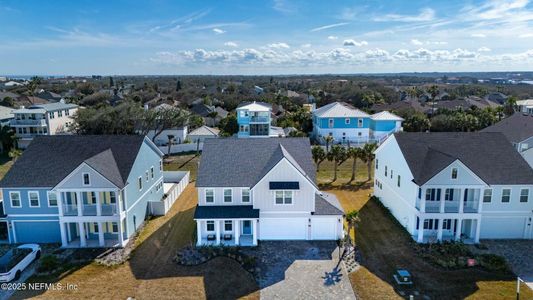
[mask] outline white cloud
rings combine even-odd
[[[223,30],[219,28],[213,28],[212,31],[216,34],[222,34],[226,32],[226,31]]]
[[[355,46],[359,47],[368,45],[368,42],[366,41],[361,41],[359,42],[352,39],[345,39],[343,43],[344,46]]]
[[[519,35],[519,38],[526,38],[533,37],[533,33],[527,33]]]
[[[528,0],[492,0],[477,6],[468,5],[461,10],[471,19],[476,20],[490,20],[507,19],[507,22],[526,21],[533,20],[533,13],[525,8],[531,2]]]
[[[338,36],[333,36],[332,35],[328,36],[328,39],[331,40],[337,40],[338,38]]]
[[[435,19],[435,11],[430,8],[424,8],[420,10],[418,15],[411,15],[391,14],[387,14],[383,16],[377,17],[374,18],[374,21],[381,22],[420,22],[431,21]]]
[[[282,42],[279,43],[273,43],[268,45],[268,47],[278,49],[284,48],[287,49],[291,47],[287,44]]]
[[[339,23],[331,24],[319,27],[314,28],[310,30],[310,32],[314,32],[321,31],[327,29],[343,26],[350,24],[347,22],[343,22]]]
[[[424,44],[422,43],[424,42],[422,42],[417,39],[412,39],[411,42],[411,44],[419,46]]]
[[[224,45],[224,46],[231,47],[238,47],[238,44],[234,42],[230,41],[229,42],[225,42]]]
[[[471,34],[471,37],[481,38],[485,38],[486,36],[486,34],[478,33],[475,33]]]
[[[486,47],[482,46],[484,47],[481,47],[476,51],[481,52],[490,52],[491,50],[490,48]]]
[[[296,7],[293,4],[286,0],[274,0],[273,3],[274,1],[273,9],[284,14],[290,14],[295,12],[296,11]]]
[[[304,44],[303,45],[302,43],[301,48],[311,48],[312,45],[308,43]]]

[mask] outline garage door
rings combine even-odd
[[[17,243],[52,243],[61,242],[61,236],[60,231],[59,222],[54,221],[46,222],[30,222],[14,221],[15,227],[16,239]]]
[[[489,239],[492,238],[510,239],[517,238],[519,239],[524,238],[524,232],[526,219],[523,217],[519,217],[515,218],[483,218],[481,222],[481,226],[480,237]]]
[[[265,240],[305,240],[307,237],[307,218],[261,218],[259,230],[260,234],[260,239]]]
[[[313,240],[334,240],[338,239],[337,233],[337,229],[338,223],[336,216],[335,218],[312,218],[311,235]]]

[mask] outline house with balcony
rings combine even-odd
[[[344,102],[334,102],[312,111],[313,129],[313,136],[317,142],[324,143],[327,136],[333,137],[333,142],[343,144],[351,143],[354,144],[363,144],[371,142],[375,142],[379,143],[393,133],[401,131],[403,119],[387,111],[383,111],[372,115],[370,115]]]
[[[506,139],[502,133],[461,132],[459,133],[396,133],[382,143],[375,153],[375,171],[374,194],[417,242],[431,242],[446,240],[461,240],[472,243],[478,243],[480,239],[533,239],[533,204],[531,192],[533,188],[533,171],[526,162]]]
[[[258,137],[279,137],[284,135],[283,129],[271,125],[272,121],[272,105],[267,103],[255,101],[251,103],[248,102],[242,103],[236,109],[239,128],[238,135],[239,138]]]
[[[18,147],[22,149],[26,149],[35,136],[46,135],[69,134],[72,122],[72,116],[76,113],[78,106],[74,104],[68,104],[61,101],[56,103],[40,104],[33,105],[27,108],[23,107],[13,111],[14,117],[10,122],[10,126],[14,129],[18,143]]]
[[[315,182],[316,171],[312,158],[309,138],[285,138],[251,139],[228,138],[226,139],[209,139],[205,140],[197,178],[198,202],[194,216],[197,227],[197,245],[229,245],[256,246],[260,240],[336,240],[343,237],[343,210],[334,195],[320,192]]]
[[[61,243],[62,247],[120,247],[124,246],[146,218],[151,202],[161,202],[164,191],[163,186],[162,153],[148,138],[141,136],[95,136],[55,135],[53,136],[37,136],[0,182],[0,186],[2,190],[4,215],[1,220],[7,223],[7,233],[10,243]]]

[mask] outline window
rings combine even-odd
[[[223,190],[224,196],[224,202],[226,202],[227,203],[232,202],[232,189],[225,189]]]
[[[530,189],[521,189],[520,194],[520,202],[528,202],[529,190]]]
[[[348,125],[350,124],[350,118],[345,118],[345,124]]]
[[[379,169],[378,166],[379,168],[378,159],[376,159],[375,162],[375,168],[376,170]]]
[[[492,189],[485,189],[483,195],[483,202],[485,203],[489,203],[491,202],[492,194]]]
[[[438,225],[439,221],[438,219],[425,219],[424,222],[423,229],[433,230],[434,229],[438,229]]]
[[[88,186],[86,185],[90,185],[90,175],[87,173],[83,173],[83,185]]]
[[[439,189],[427,189],[426,191],[425,200],[428,201],[439,201],[441,193],[441,190]]]
[[[512,189],[502,189],[502,191],[501,202],[506,203],[510,202],[511,190]]]
[[[454,199],[454,189],[445,189],[445,201],[453,201]]]
[[[458,172],[457,168],[452,168],[451,174],[451,178],[453,179],[457,179],[457,172]]]
[[[138,179],[138,189],[141,190],[142,190],[143,186],[142,185],[142,179],[141,175]]]
[[[391,168],[390,174],[392,180],[393,177],[393,170]]]
[[[148,183],[149,180],[149,174],[148,169],[145,173],[145,178]]]
[[[151,174],[151,178],[154,179],[154,167],[151,167],[150,172]]]
[[[224,231],[232,231],[232,222],[231,220],[228,220],[224,221]]]
[[[49,118],[52,119],[55,117],[55,113],[53,112],[49,112]]]
[[[47,193],[48,199],[48,206],[51,207],[56,207],[57,205],[57,194],[54,192],[49,192]]]
[[[214,201],[214,190],[212,189],[206,189],[205,192],[205,199],[206,203],[213,203]]]
[[[451,230],[451,226],[452,220],[450,219],[444,219],[443,222],[443,229],[447,230]]]
[[[91,223],[92,227],[93,227],[92,230],[93,233],[98,233],[99,231],[98,223],[94,222],[95,223]]]
[[[240,200],[244,203],[245,202],[250,202],[250,190],[248,189],[242,189],[242,200]]]
[[[69,110],[65,110],[65,116],[69,116]]]
[[[39,195],[37,191],[30,191],[29,193],[28,191],[29,205],[31,207],[38,207],[40,206],[39,201]]]
[[[400,187],[401,178],[399,174],[397,177],[397,186]]]
[[[114,233],[118,233],[119,229],[118,231],[118,223],[116,222],[112,222],[112,227],[111,225],[112,229],[113,234]]]
[[[159,164],[159,168],[161,172],[163,169],[163,164],[162,160],[160,160]]]
[[[214,231],[214,221],[207,221],[206,224],[206,230],[210,232]]]
[[[359,118],[361,119],[358,119],[358,127],[363,127],[363,119]]]
[[[115,204],[116,202],[116,196],[115,192],[110,192],[110,203]]]
[[[329,119],[328,122],[328,127],[331,128],[333,127],[334,123],[334,119]]]
[[[418,190],[418,199],[421,199],[422,191],[422,190],[420,187]]]
[[[20,192],[10,192],[9,195],[10,195],[11,205],[13,207],[21,207],[21,201]]]
[[[292,204],[293,192],[294,191],[276,191],[275,194],[275,203],[278,204]]]
[[[386,165],[385,168],[385,170],[384,173],[386,177],[388,173],[387,171],[388,169]]]

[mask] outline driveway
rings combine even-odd
[[[255,248],[245,250],[258,258],[258,266],[260,270],[259,284],[261,289],[260,295],[262,299],[355,299],[349,278],[340,265],[337,270],[338,252],[335,242],[323,241],[263,241]]]
[[[482,240],[482,244],[487,246],[488,250],[482,252],[490,252],[505,257],[515,274],[523,279],[529,287],[533,289],[533,261],[532,257],[533,249],[533,240]]]

